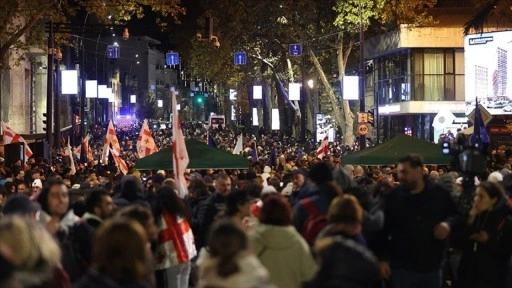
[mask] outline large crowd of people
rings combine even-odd
[[[493,153],[487,175],[480,175],[469,190],[464,176],[448,167],[425,165],[419,155],[408,155],[398,159],[396,165],[365,167],[342,164],[344,154],[353,150],[336,142],[329,147],[330,155],[321,160],[315,156],[318,144],[313,141],[299,144],[294,139],[262,131],[257,136],[246,135],[242,155],[253,158],[251,147],[258,149],[258,159],[252,159],[248,170],[210,170],[188,171],[186,175],[188,195],[180,199],[171,171],[136,171],[132,166],[137,158],[136,141],[140,128],[131,127],[117,130],[124,158],[133,169],[123,176],[113,164],[101,166],[93,161],[81,163],[73,176],[65,157],[52,163],[38,158],[7,166],[0,162],[0,173],[2,216],[0,220],[0,287],[174,287],[307,288],[354,287],[432,288],[451,287],[470,288],[511,287],[512,221],[511,199],[512,193],[512,150]],[[238,132],[222,128],[209,131],[219,149],[234,150]],[[206,129],[201,123],[185,123],[183,129],[187,138],[206,139]],[[94,159],[100,159],[104,133],[101,127],[92,131]],[[154,129],[152,134],[160,149],[170,144],[169,129]]]

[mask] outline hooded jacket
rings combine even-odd
[[[306,242],[293,226],[279,226],[262,224],[258,224],[249,231],[249,237],[253,251],[270,273],[270,282],[280,288],[288,288],[301,287],[302,283],[311,279],[314,275],[316,271],[316,264],[310,252],[308,244]]]

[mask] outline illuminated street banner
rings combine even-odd
[[[258,113],[257,108],[253,108],[252,111],[252,118],[253,126],[258,126],[259,124]]]
[[[61,92],[63,95],[67,95],[78,94],[78,74],[77,70],[62,70],[61,73]]]
[[[85,84],[85,88],[86,98],[97,98],[98,96],[98,89],[97,80],[87,80]]]
[[[316,140],[317,142],[323,140],[327,135],[330,143],[334,141],[335,129],[335,124],[332,118],[332,116],[321,114],[316,114]]]
[[[359,77],[357,76],[344,76],[343,79],[343,100],[359,100]]]
[[[260,85],[256,85],[254,86],[253,87],[253,100],[258,100],[262,99],[262,86]]]
[[[289,83],[289,88],[288,92],[289,100],[296,101],[300,100],[300,94],[301,84],[299,83]]]
[[[274,130],[280,130],[280,126],[279,109],[274,109],[276,108],[272,109],[271,129]]]

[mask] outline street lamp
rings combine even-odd
[[[314,81],[313,79],[309,79],[307,82],[308,87],[311,89],[315,88],[314,87]]]

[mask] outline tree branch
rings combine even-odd
[[[48,2],[50,3],[45,7],[40,10],[37,14],[33,16],[31,20],[25,24],[22,28],[7,40],[0,48],[0,57],[1,59],[5,58],[3,57],[14,43],[18,40],[31,28],[41,19],[44,14],[53,4],[52,2]]]

